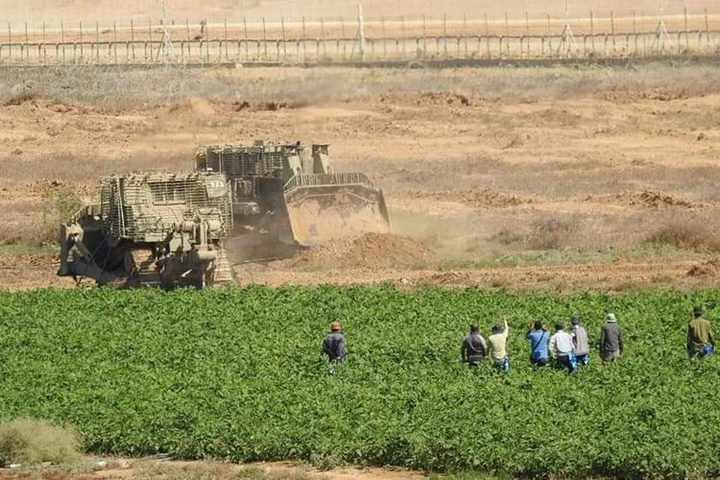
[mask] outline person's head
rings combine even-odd
[[[537,321],[536,319],[533,325],[534,330],[541,330],[543,329],[543,325],[542,321],[538,319]]]
[[[608,323],[616,323],[617,321],[617,320],[614,313],[608,313],[606,319]]]
[[[696,305],[693,309],[693,316],[696,318],[702,316],[702,308],[700,305]]]
[[[562,322],[557,322],[555,325],[556,332],[564,329],[564,326]]]
[[[337,332],[341,331],[342,327],[340,322],[336,320],[330,323],[330,330],[333,332]]]
[[[499,324],[497,324],[492,327],[492,332],[495,334],[502,333],[503,329],[503,326]]]
[[[479,328],[478,324],[474,323],[470,325],[470,332],[473,333],[477,333],[479,332]]]
[[[580,320],[578,315],[572,315],[571,318],[571,324],[574,326],[580,325]]]

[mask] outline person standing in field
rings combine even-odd
[[[599,346],[600,350],[600,355],[603,363],[609,363],[614,361],[622,356],[624,348],[623,334],[622,330],[617,324],[617,320],[614,313],[607,313],[606,322],[601,329]]]
[[[326,336],[322,344],[322,350],[328,357],[328,361],[332,364],[341,363],[346,355],[344,335],[341,333],[342,327],[339,321],[335,320],[330,325],[331,332]]]
[[[579,317],[576,315],[571,316],[572,330],[572,334],[574,347],[574,351],[577,363],[586,366],[589,364],[589,349],[590,351],[588,335],[585,328],[581,325]]]
[[[573,337],[564,330],[564,325],[559,321],[555,326],[555,332],[550,339],[550,348],[551,354],[555,361],[558,368],[562,369],[566,369],[571,373],[575,372],[577,366],[574,355],[574,350]]]
[[[510,359],[507,354],[506,347],[509,330],[509,326],[507,320],[504,320],[504,325],[497,325],[493,326],[492,331],[493,332],[488,338],[488,354],[492,360],[494,367],[498,369],[502,372],[508,372],[510,369]]]
[[[550,335],[541,320],[536,320],[529,328],[526,337],[530,343],[530,361],[532,365],[540,367],[549,365],[549,356],[548,347]]]
[[[470,327],[470,333],[464,337],[461,349],[461,357],[463,362],[467,363],[471,367],[476,367],[481,363],[485,356],[487,349],[487,345],[485,340],[479,332],[479,326],[473,323]]]
[[[693,320],[689,323],[687,333],[687,350],[690,358],[703,358],[708,356],[713,353],[715,342],[715,335],[710,322],[702,317],[702,306],[695,306],[693,310]]]

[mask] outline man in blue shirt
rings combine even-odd
[[[548,347],[550,334],[540,320],[536,320],[532,326],[528,329],[527,338],[529,340],[531,349],[530,358],[531,363],[535,366],[546,366],[549,362],[549,354]]]
[[[322,345],[322,350],[328,357],[329,362],[334,363],[342,362],[346,353],[345,350],[345,343],[343,334],[341,332],[341,325],[339,321],[333,321],[330,325],[331,332],[325,338]]]

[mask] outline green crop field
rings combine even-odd
[[[239,461],[284,459],[323,460],[381,465],[390,464],[436,471],[476,471],[525,476],[568,475],[614,475],[626,477],[711,477],[720,475],[720,359],[690,362],[685,355],[685,329],[693,304],[703,303],[711,320],[719,317],[720,292],[633,291],[621,294],[581,293],[566,295],[494,291],[426,289],[403,291],[384,286],[343,288],[322,286],[178,291],[44,290],[18,293],[0,292],[0,415],[5,418],[35,417],[75,426],[89,452],[129,455],[165,453],[184,458],[225,458]],[[527,322],[539,316],[550,322],[580,313],[594,341],[606,311],[614,311],[626,331],[627,353],[619,363],[604,368],[594,352],[591,365],[575,376],[550,369],[534,371],[527,362],[529,348],[524,339]],[[459,362],[459,346],[468,324],[477,320],[484,334],[504,314],[511,319],[509,350],[514,362],[510,375],[496,374],[487,364],[476,374]],[[330,319],[342,318],[350,356],[335,375],[330,374],[318,350]]]

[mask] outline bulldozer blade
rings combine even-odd
[[[343,178],[328,173],[320,175],[304,175],[300,177],[316,177],[312,179],[289,181],[285,189],[285,201],[291,230],[295,241],[302,246],[311,246],[330,239],[354,236],[366,233],[390,233],[390,225],[387,209],[382,191],[376,188],[362,175],[363,181],[352,181],[342,182]]]

